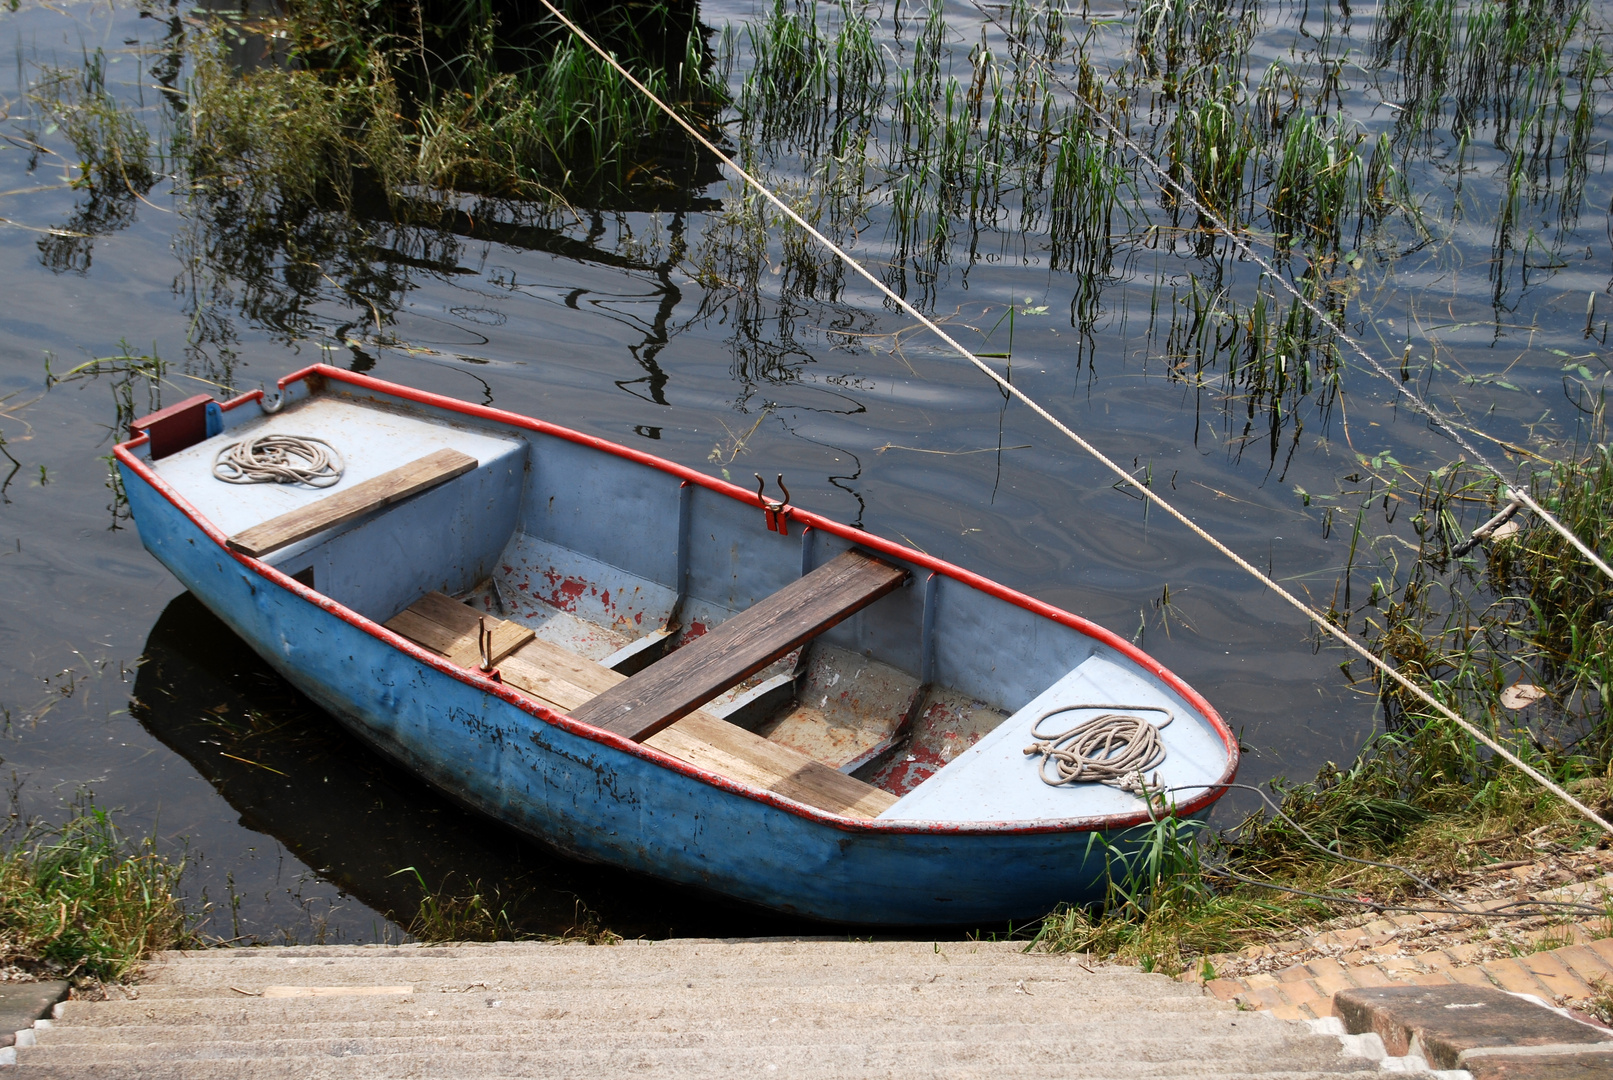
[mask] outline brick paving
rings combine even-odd
[[[1202,984],[1217,999],[1270,1012],[1283,1019],[1316,1019],[1332,1015],[1332,996],[1340,991],[1358,987],[1467,984],[1527,994],[1573,1009],[1602,992],[1613,991],[1613,877],[1612,873],[1538,894],[1535,898],[1609,906],[1610,916],[1595,916],[1507,933],[1499,941],[1474,920],[1452,915],[1404,913],[1379,917],[1361,925],[1323,931],[1300,940],[1253,946],[1240,952],[1207,958],[1213,971],[1239,971],[1256,965],[1267,969],[1213,978]],[[1479,939],[1453,943],[1450,939],[1466,923]],[[1183,982],[1200,982],[1201,964],[1178,976]],[[1472,906],[1494,910],[1513,901],[1502,897]]]

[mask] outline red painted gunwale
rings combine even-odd
[[[549,709],[470,669],[458,667],[258,560],[228,548],[226,536],[133,452],[150,438],[142,434],[113,447],[117,460],[142,478],[211,539],[223,553],[261,577],[420,661],[568,732],[700,780],[715,787],[848,832],[980,834],[1108,831],[1150,822],[1146,809],[1130,814],[1040,821],[960,824],[887,821],[843,817],[732,780]],[[1092,622],[932,556],[793,506],[784,510],[789,519],[923,567],[1073,629],[1115,649],[1164,681],[1213,724],[1228,755],[1226,771],[1203,793],[1177,807],[1182,815],[1202,811],[1222,796],[1235,775],[1241,753],[1235,734],[1204,697],[1129,641]],[[748,505],[764,509],[756,493],[651,454],[527,416],[457,400],[318,363],[279,379],[278,390],[315,376],[429,407],[548,435],[643,464]],[[254,390],[220,404],[223,412],[263,399],[263,390]]]

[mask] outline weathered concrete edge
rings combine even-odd
[[[1613,1041],[1605,1044],[1549,1044],[1534,1046],[1516,1046],[1482,1047],[1464,1050],[1457,1058],[1458,1067],[1464,1067],[1478,1057],[1507,1057],[1524,1058],[1590,1054],[1613,1055]],[[1613,1067],[1613,1057],[1609,1057],[1609,1065]]]
[[[1333,998],[1333,1012],[1351,1035],[1377,1034],[1392,1056],[1419,1052],[1434,1070],[1467,1069],[1468,1062],[1487,1057],[1526,1057],[1544,1066],[1554,1058],[1565,1060],[1589,1052],[1613,1054],[1613,1032],[1587,1023],[1535,999],[1516,994],[1455,985],[1436,987],[1414,986],[1341,989]],[[1494,1019],[1495,1045],[1474,1045],[1471,1028],[1465,1032],[1456,1014],[1448,1026],[1428,1021],[1430,999],[1448,994],[1458,997],[1481,995],[1487,999],[1486,1021]],[[1519,1043],[1512,1032],[1527,1031],[1543,1023],[1542,1012],[1556,1021],[1559,1034],[1564,1020],[1581,1031],[1570,1030],[1565,1040],[1533,1044]],[[1459,1009],[1465,1005],[1446,1003],[1442,1008]]]
[[[44,980],[30,983],[0,983],[0,1048],[14,1045],[17,1031],[30,1028],[35,1021],[50,1015],[56,1003],[64,998],[68,990],[68,983],[64,980]]]

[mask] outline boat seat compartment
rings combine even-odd
[[[896,796],[843,774],[792,749],[767,740],[697,708],[644,742],[649,746],[685,762],[726,777],[832,813],[872,819],[896,802]],[[497,641],[524,630],[527,638],[495,660],[506,685],[550,708],[574,715],[593,699],[628,681],[628,677],[539,637],[515,623],[487,618]],[[449,644],[454,627],[469,631],[471,644],[482,616],[474,608],[436,593],[417,602],[385,625],[401,635],[452,660],[456,658],[436,643]],[[477,656],[460,666],[471,666],[480,661]]]
[[[640,742],[903,584],[907,571],[851,549],[772,594],[600,695],[572,714],[575,718]]]
[[[223,416],[219,403],[206,394],[197,394],[183,401],[131,421],[129,427],[131,437],[144,433],[149,436],[147,448],[150,460],[157,461],[224,431]]]
[[[228,539],[228,546],[250,556],[260,558],[274,551],[392,504],[419,492],[427,490],[477,468],[477,459],[450,448],[445,448],[235,534]]]

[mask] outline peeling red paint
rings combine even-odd
[[[589,585],[586,581],[579,579],[566,579],[560,581],[545,599],[553,606],[567,612],[575,612],[578,602]],[[547,575],[553,583],[559,575],[552,573]]]
[[[924,747],[914,747],[911,753],[903,755],[877,772],[874,778],[874,785],[898,796],[907,794],[942,768],[947,762],[941,755]]]

